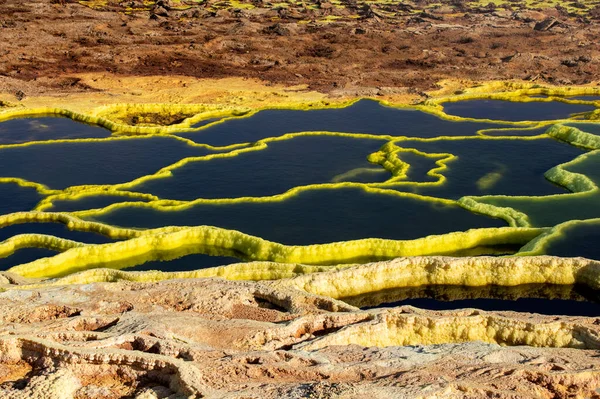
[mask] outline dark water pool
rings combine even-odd
[[[83,243],[96,244],[111,242],[112,240],[102,235],[90,232],[73,231],[68,229],[65,224],[57,223],[23,223],[0,228],[0,242],[17,235],[22,234],[44,234],[67,239]],[[58,253],[56,251],[40,248],[24,248],[16,251],[11,255],[5,258],[0,258],[0,270],[4,270],[17,265],[30,262],[39,258],[49,257]]]
[[[135,267],[127,269],[129,271],[138,271],[163,270],[167,269],[170,271],[190,271],[212,267],[222,266],[241,262],[240,259],[224,256],[211,256],[203,254],[192,254],[176,259],[164,261],[151,261]]]
[[[39,201],[44,197],[38,193],[34,188],[28,187],[22,187],[15,183],[0,183],[0,215],[23,211],[27,211],[32,210]]]
[[[111,135],[110,131],[101,127],[84,124],[75,122],[68,118],[56,117],[41,117],[37,118],[17,119],[0,122],[0,145],[7,144],[11,144],[24,143],[32,141],[43,141],[63,139],[107,138]]]
[[[254,142],[264,138],[280,136],[286,133],[309,131],[324,131],[417,137],[453,136],[474,135],[478,130],[483,129],[509,126],[494,124],[465,122],[459,124],[444,120],[438,117],[413,110],[392,108],[381,105],[377,102],[369,100],[362,100],[347,108],[322,110],[301,111],[287,110],[271,110],[261,111],[249,118],[236,118],[195,133],[179,134],[196,142],[220,146],[243,142]]]
[[[15,266],[31,262],[38,259],[44,258],[51,257],[59,253],[51,250],[40,248],[25,248],[19,250],[15,252],[9,256],[4,258],[0,258],[0,270],[6,270],[14,266]]]
[[[305,192],[283,201],[271,202],[253,202],[227,205],[211,204],[200,204],[186,210],[165,212],[149,208],[131,207],[120,209],[94,219],[102,222],[127,227],[151,228],[169,225],[189,226],[198,225],[211,225],[240,231],[269,240],[291,245],[304,245],[357,239],[371,237],[401,239],[414,239],[433,234],[440,234],[477,227],[498,227],[506,225],[504,221],[473,214],[459,207],[432,203],[410,198],[364,192],[362,189],[340,188]]]
[[[529,129],[521,129],[517,128],[509,130],[505,129],[496,129],[489,131],[485,131],[481,133],[486,136],[492,136],[496,137],[503,136],[513,136],[520,137],[531,136],[535,136],[543,134],[548,130],[548,126],[544,126],[539,128]]]
[[[98,195],[96,196],[85,197],[73,200],[57,200],[53,201],[53,205],[50,211],[55,212],[72,212],[93,209],[103,208],[113,204],[124,202],[146,202],[145,200],[137,198],[132,198],[127,196],[109,195]]]
[[[40,144],[24,147],[9,147],[0,149],[0,171],[2,177],[16,177],[44,184],[50,188],[61,189],[71,186],[89,184],[110,184],[123,183],[148,174],[154,173],[160,169],[188,156],[201,156],[209,153],[205,149],[189,146],[182,142],[169,137],[153,137],[97,142]]]
[[[547,102],[511,102],[496,100],[468,100],[470,101],[453,102],[443,103],[445,112],[450,115],[480,119],[485,119],[509,121],[531,121],[554,120],[568,118],[571,114],[596,110],[596,107],[590,105],[570,104],[557,101]]]
[[[486,140],[475,135],[481,129],[510,127],[506,124],[449,121],[418,111],[385,107],[374,101],[361,101],[348,108],[306,111],[273,110],[260,112],[248,118],[235,118],[194,133],[179,134],[198,143],[217,145],[251,142],[299,131],[324,131],[373,134],[383,139],[312,135],[268,142],[266,148],[229,157],[221,153],[214,160],[198,159],[172,171],[167,178],[148,180],[131,187],[132,191],[154,194],[162,198],[180,200],[275,196],[300,186],[327,183],[381,183],[391,174],[367,160],[368,155],[379,150],[387,141],[382,136],[393,135],[397,145],[430,153],[450,153],[456,156],[443,173],[448,179],[442,186],[399,185],[386,187],[390,192],[369,192],[357,186],[321,187],[276,200],[256,199],[224,203],[198,203],[186,209],[165,211],[132,204],[92,219],[122,227],[152,228],[173,225],[212,225],[235,230],[285,244],[305,245],[373,237],[397,239],[412,239],[481,227],[506,227],[505,221],[470,212],[460,207],[418,197],[398,196],[394,191],[421,194],[444,199],[457,199],[465,195],[525,195],[544,196],[567,192],[543,178],[544,172],[581,154],[582,150],[548,138],[532,141],[518,138],[543,133],[547,127],[526,131],[506,131],[516,139]],[[0,177],[17,177],[58,189],[79,185],[108,185],[128,182],[154,173],[187,157],[200,157],[216,153],[170,137],[161,136],[73,143],[47,143],[0,148]],[[557,119],[592,108],[558,103],[469,102],[447,103],[445,109],[479,118],[516,120]],[[65,138],[108,137],[109,131],[59,118],[36,118],[0,123],[0,144]],[[0,241],[16,234],[32,232],[53,235],[87,243],[109,242],[108,238],[95,234],[70,231],[59,223],[17,225],[0,229]],[[189,270],[238,262],[235,257],[197,254],[160,262],[149,262],[132,270]],[[0,183],[0,214],[31,210],[43,197],[33,189],[6,182]],[[443,156],[428,158],[409,152],[399,152],[398,157],[409,165],[407,181],[432,184],[437,179],[429,174]],[[110,194],[56,202],[51,211],[78,211],[138,200]],[[552,202],[551,215],[534,209],[532,219],[536,224],[538,215],[545,215],[547,221],[570,219],[573,214],[594,214],[598,202],[586,201],[586,208],[576,207],[576,212]],[[0,262],[1,269],[53,254],[50,250],[22,249]],[[516,252],[518,248],[479,248],[474,253],[506,254]],[[593,162],[582,170],[597,178]],[[449,137],[424,142],[403,136],[428,139],[444,136]],[[577,253],[588,254],[585,249],[569,244]],[[493,136],[505,135],[502,131],[495,130]],[[530,200],[523,200],[525,205],[535,207]],[[472,138],[454,140],[458,135]],[[513,201],[509,196],[497,201]]]
[[[45,234],[80,242],[96,244],[110,242],[111,240],[104,236],[96,233],[71,230],[68,229],[67,226],[61,223],[26,223],[22,224],[16,224],[0,228],[0,242],[19,234]]]
[[[427,153],[435,153],[446,152],[454,155],[458,158],[447,163],[448,168],[443,174],[448,178],[447,183],[441,186],[417,188],[416,192],[448,198],[459,198],[466,195],[488,195],[492,194],[511,195],[543,195],[565,193],[566,189],[549,182],[544,176],[544,172],[557,165],[569,161],[582,154],[583,150],[550,138],[529,141],[509,139],[503,140],[489,140],[480,138],[456,141],[446,140],[423,142],[404,140],[396,144],[417,149]],[[543,156],[532,156],[532,154],[543,154]]]
[[[526,197],[493,196],[480,201],[501,207],[510,207],[528,215],[529,221],[533,226],[542,227],[549,227],[572,220],[584,220],[600,217],[600,193],[596,190],[590,192],[573,194]],[[600,183],[600,170],[597,165],[600,160],[600,150],[588,153],[576,163],[567,166],[566,170],[576,173],[585,175],[597,185]]]
[[[572,285],[529,284],[512,287],[491,286],[477,287],[445,286],[429,286],[425,287],[393,289],[341,299],[351,304],[366,309],[377,307],[391,307],[407,305],[434,310],[446,310],[464,308],[471,308],[492,311],[514,311],[535,313],[551,315],[594,316],[600,315],[600,297],[599,293],[584,286]]]
[[[549,245],[547,252],[550,255],[569,257],[575,257],[579,256],[591,259],[600,260],[600,222],[587,223],[583,222],[569,228],[562,234],[557,239],[553,239]]]
[[[588,101],[600,101],[600,96],[594,95],[583,95],[585,96],[581,96],[567,97],[570,99]]]
[[[367,158],[369,154],[378,150],[386,141],[329,136],[307,136],[269,143],[266,149],[244,153],[234,157],[214,159],[190,163],[174,171],[172,177],[149,181],[135,187],[134,190],[153,194],[163,198],[186,200],[192,200],[198,198],[231,198],[249,196],[258,197],[279,194],[298,186],[337,181],[381,182],[390,178],[391,174],[383,170],[379,173],[359,173],[354,175],[349,172],[367,168],[382,169],[368,162]]]
[[[564,125],[575,127],[585,132],[600,135],[600,122],[596,122],[598,123],[569,123]]]

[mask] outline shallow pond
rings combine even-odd
[[[64,140],[69,139],[81,139],[106,138],[112,135],[110,131],[101,127],[74,123],[70,118],[56,117],[36,117],[38,118],[16,119],[0,122],[0,145],[24,143],[36,141]]]
[[[473,122],[466,122],[459,124],[441,119],[436,116],[409,109],[401,109],[383,106],[372,100],[362,100],[346,108],[302,111],[298,110],[269,110],[261,111],[248,118],[233,118],[196,133],[180,134],[197,142],[220,146],[243,142],[253,142],[269,137],[276,137],[288,133],[314,131],[324,131],[396,136],[421,137],[454,136],[474,135],[478,130],[500,127],[508,127],[508,125]]]
[[[575,193],[545,173],[562,163],[570,176],[583,175],[594,184],[600,184],[599,155],[544,135],[554,120],[593,110],[594,106],[544,101],[522,103],[488,100],[443,103],[446,114],[507,122],[452,121],[424,112],[383,106],[374,101],[363,100],[345,108],[302,111],[288,110],[264,110],[249,116],[202,122],[197,132],[135,137],[112,136],[107,130],[61,118],[16,119],[0,123],[0,215],[23,211],[69,212],[82,219],[121,228],[145,229],[172,226],[214,226],[238,231],[285,245],[311,245],[369,238],[408,240],[472,229],[509,226],[508,209],[523,215],[530,227],[551,227],[569,220],[600,218],[600,197],[594,189]],[[0,241],[22,234],[44,234],[93,245],[115,242],[97,232],[97,226],[84,232],[60,223],[8,223],[0,226]],[[600,259],[600,249],[595,244],[600,233],[599,225],[592,223],[574,228],[545,246],[547,254]],[[548,300],[534,296],[516,302],[497,297],[475,300],[456,297],[453,302],[440,302],[440,297],[416,295],[402,303],[434,308],[464,306],[536,310]],[[244,261],[244,257],[210,256],[200,251],[171,260],[144,262],[131,270],[192,270]],[[457,256],[483,254],[498,255],[515,254],[525,242],[502,242],[497,244],[462,246],[448,253]],[[1,257],[0,270],[57,254],[46,248],[27,247]],[[567,124],[593,134],[599,134],[597,122],[580,121]],[[572,306],[571,301],[590,301],[588,297],[561,296],[552,305]],[[475,212],[458,200],[467,197],[484,206]],[[384,259],[375,253],[361,254],[361,261]],[[547,121],[514,125],[511,121]],[[218,146],[241,145],[224,148],[211,148],[204,145]]]
[[[558,286],[539,284],[529,284],[510,287],[488,286],[482,287],[432,286],[386,290],[343,299],[347,303],[366,309],[380,307],[391,307],[408,305],[430,310],[443,310],[463,308],[471,308],[489,311],[502,311],[506,310],[524,312],[555,315],[586,316],[597,316],[600,312],[600,298],[599,293],[584,286],[572,285]]]
[[[240,231],[272,241],[290,245],[305,245],[367,238],[414,239],[433,234],[440,234],[480,227],[498,227],[506,225],[503,221],[474,214],[454,205],[439,204],[414,198],[365,192],[359,188],[337,188],[332,189],[309,190],[284,200],[263,202],[253,201],[225,205],[221,204],[199,204],[187,209],[166,212],[147,207],[134,205],[117,209],[105,215],[94,217],[94,220],[125,227],[150,228],[172,225],[180,226],[211,225]]]
[[[593,105],[573,104],[556,101],[543,102],[539,101],[529,102],[511,102],[496,100],[470,100],[466,101],[443,103],[444,111],[449,115],[453,115],[468,118],[485,119],[507,121],[527,121],[556,120],[569,118],[573,114],[592,111],[596,109]]]

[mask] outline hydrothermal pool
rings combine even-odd
[[[486,119],[510,121],[524,121],[528,120],[535,121],[568,118],[577,113],[588,112],[596,109],[594,105],[590,105],[575,104],[559,101],[537,101],[521,103],[517,102],[506,103],[506,101],[494,100],[469,100],[460,102],[451,102],[443,105],[445,110],[449,115],[482,119]]]
[[[0,144],[15,144],[35,142],[40,142],[56,140],[65,140],[83,138],[107,138],[112,134],[109,130],[96,126],[81,124],[77,129],[73,129],[72,121],[68,118],[60,117],[36,117],[25,120],[19,119],[0,122]]]
[[[513,256],[553,254],[600,259],[600,249],[568,244],[568,231],[579,237],[594,237],[595,223],[575,228],[565,222],[598,219],[597,152],[600,148],[595,97],[534,97],[525,95],[506,101],[491,99],[442,100],[412,108],[393,108],[367,99],[342,108],[310,110],[271,110],[211,113],[203,120],[190,113],[163,129],[152,124],[122,127],[136,119],[129,116],[110,121],[93,119],[104,126],[121,126],[113,132],[62,118],[14,119],[0,124],[0,160],[1,172],[0,267],[24,276],[55,277],[96,268],[141,270],[186,271],[248,261],[307,264],[294,270],[298,273],[403,256],[428,255],[474,256],[478,255]],[[266,268],[259,278],[276,278],[275,265],[257,264],[251,267]],[[243,266],[233,265],[221,275],[244,278]]]
[[[323,131],[370,134],[376,136],[413,136],[424,137],[473,135],[481,129],[505,128],[511,125],[499,123],[483,123],[475,121],[464,121],[461,126],[433,115],[410,109],[399,109],[383,106],[373,100],[363,100],[344,108],[308,110],[263,110],[253,115],[250,119],[242,118],[227,119],[207,129],[191,133],[182,133],[181,136],[197,142],[220,146],[243,142],[254,142],[271,137],[278,137],[288,133],[316,131]]]

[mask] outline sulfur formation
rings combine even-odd
[[[504,82],[487,84],[456,95],[434,95],[424,102],[410,107],[402,104],[384,103],[388,106],[418,110],[452,122],[496,123],[502,127],[482,129],[470,135],[418,137],[323,131],[298,132],[221,146],[191,140],[185,133],[199,132],[233,119],[248,118],[265,109],[320,109],[351,106],[356,100],[329,102],[318,100],[285,104],[268,104],[260,108],[237,105],[199,104],[107,104],[92,109],[41,107],[10,107],[0,110],[0,120],[41,115],[65,116],[77,121],[99,125],[112,131],[107,139],[65,139],[0,145],[0,151],[41,145],[49,146],[80,142],[93,144],[100,141],[129,140],[134,136],[143,139],[162,136],[191,148],[200,148],[204,153],[184,157],[149,174],[119,184],[85,184],[59,188],[17,175],[0,176],[0,184],[10,184],[35,191],[41,198],[33,211],[0,216],[0,228],[25,223],[63,223],[71,230],[99,233],[115,241],[107,244],[89,244],[43,234],[22,234],[11,237],[0,244],[0,257],[7,257],[24,248],[45,248],[59,253],[54,256],[15,266],[9,271],[23,276],[44,278],[74,275],[73,281],[100,281],[134,276],[115,270],[133,267],[149,261],[173,259],[191,254],[231,256],[250,263],[177,274],[182,277],[221,276],[232,279],[276,279],[311,273],[328,271],[360,273],[360,269],[346,269],[349,265],[408,256],[459,255],[497,253],[495,248],[504,246],[523,247],[511,252],[516,256],[543,255],[560,234],[573,228],[574,219],[592,221],[599,217],[594,206],[598,198],[598,179],[593,170],[600,151],[600,139],[576,123],[595,120],[599,103],[570,97],[599,94],[596,88],[556,88]],[[182,212],[206,205],[268,204],[284,203],[304,193],[356,188],[367,194],[425,202],[434,206],[462,207],[472,212],[504,220],[510,227],[475,229],[408,240],[392,240],[369,237],[359,240],[302,246],[285,245],[216,226],[167,226],[151,229],[124,228],[97,222],[117,210],[141,209],[160,212]],[[181,200],[144,191],[147,183],[168,181],[186,166],[243,160],[250,154],[263,154],[277,143],[309,137],[335,137],[351,140],[369,140],[380,144],[380,149],[365,156],[371,166],[352,169],[336,175],[332,179],[284,189],[274,194]],[[451,142],[483,141],[487,142],[534,143],[551,138],[589,151],[568,162],[553,167],[545,173],[546,179],[567,189],[569,193],[538,196],[472,195],[457,197],[444,194],[453,165],[461,158],[449,151],[426,151],[417,147],[421,144],[442,146]],[[487,99],[517,102],[559,102],[597,107],[594,111],[572,115],[567,118],[542,121],[503,121],[450,115],[444,108],[444,104],[475,99]],[[513,262],[527,269],[530,277],[523,274],[514,281],[550,281],[536,275],[536,267],[547,270],[546,262],[530,258],[526,264],[520,258],[473,258],[464,265],[481,271],[475,276],[488,284],[510,284],[498,275],[498,270],[516,273],[503,262]],[[52,212],[58,203],[73,203],[96,198],[109,198],[108,204],[95,209],[84,208],[71,212]],[[474,187],[480,191],[489,190],[503,178],[503,165],[474,180]],[[580,282],[594,286],[593,272],[581,272],[576,263],[565,261],[572,275],[555,283]],[[477,285],[476,280],[464,281],[448,273],[435,283]],[[389,177],[383,182],[351,182],[356,176],[375,175]],[[422,268],[431,268],[432,264],[416,260],[405,267],[417,276]],[[149,281],[176,275],[147,273]],[[416,161],[429,169],[419,175],[413,173],[417,168]],[[417,281],[425,285],[431,276]],[[538,134],[519,133],[545,131]]]

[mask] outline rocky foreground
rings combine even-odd
[[[422,397],[565,398],[599,397],[600,377],[600,319],[527,315],[510,312],[486,312],[470,309],[436,312],[407,307],[363,311],[341,302],[268,282],[238,282],[215,279],[172,280],[155,283],[113,282],[14,290],[20,279],[6,274],[0,277],[5,290],[0,297],[0,398],[175,398],[179,397],[244,398],[418,398]]]

